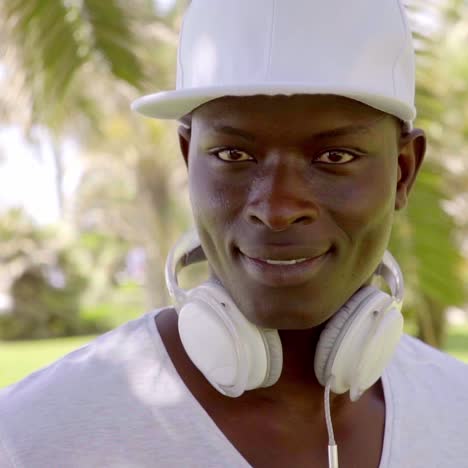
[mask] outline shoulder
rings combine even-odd
[[[445,353],[428,345],[417,339],[408,335],[404,335],[397,350],[393,364],[401,369],[407,369],[413,372],[418,371],[422,373],[445,375],[443,376],[454,379],[459,379],[461,383],[468,385],[468,365]]]
[[[417,412],[419,407],[422,413],[430,408],[433,415],[438,414],[452,417],[456,419],[468,417],[468,365],[426,344],[415,338],[405,335],[402,339],[397,351],[386,372],[387,377],[395,399],[406,406],[412,412]]]
[[[75,438],[84,433],[92,436],[93,432],[119,431],[119,427],[130,422],[128,416],[132,411],[136,418],[146,412],[140,400],[148,397],[147,392],[153,387],[165,358],[164,351],[158,340],[154,319],[156,311],[147,314],[99,337],[90,343],[65,356],[54,363],[30,375],[21,381],[0,391],[0,461],[2,448],[6,452],[10,444],[18,451],[18,443],[25,450],[40,452],[37,445],[57,443]]]
[[[386,437],[387,449],[392,462],[387,466],[410,466],[415,468],[430,466],[464,466],[468,455],[468,446],[465,442],[468,436],[468,366],[460,361],[409,336],[403,336],[396,353],[386,370],[383,377],[387,410]]]
[[[417,386],[421,386],[425,383],[430,383],[430,388],[435,391],[439,388],[449,391],[468,391],[468,365],[447,354],[428,345],[413,337],[404,334],[394,358],[389,367],[390,373],[394,379],[401,380],[402,385],[406,382],[411,382]]]
[[[149,323],[155,312],[144,315],[100,336],[89,343],[68,354],[51,364],[31,374],[17,383],[0,391],[0,411],[5,409],[4,401],[23,400],[29,398],[47,397],[52,392],[56,397],[55,392],[68,395],[79,392],[83,393],[92,379],[93,390],[97,390],[94,384],[98,381],[103,384],[116,378],[119,373],[130,372],[134,369],[130,364],[143,357],[148,348],[153,348],[149,354],[154,358],[155,354],[154,341],[150,339]]]

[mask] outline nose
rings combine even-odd
[[[319,216],[319,207],[312,193],[311,181],[305,175],[306,168],[300,164],[288,163],[271,164],[256,180],[251,189],[248,203],[245,212],[249,223],[266,226],[273,231],[284,231],[293,225],[313,223]]]

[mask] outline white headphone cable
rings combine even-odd
[[[330,399],[330,392],[333,379],[333,376],[330,376],[326,385],[324,393],[325,399],[324,403],[325,409],[325,413],[326,423],[329,439],[328,452],[329,468],[338,468],[338,449],[335,441],[333,427],[331,418]]]

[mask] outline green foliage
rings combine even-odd
[[[14,281],[11,292],[14,303],[13,309],[8,314],[0,316],[0,338],[4,340],[27,339],[35,339],[65,336],[71,336],[86,333],[94,333],[103,330],[93,324],[89,327],[80,320],[79,311],[79,298],[85,285],[85,281],[62,263],[60,270],[53,271],[56,275],[63,276],[65,284],[59,287],[54,286],[46,270],[39,267],[29,269]]]
[[[442,204],[446,196],[442,188],[443,184],[443,173],[440,168],[429,162],[421,171],[418,178],[407,208],[398,218],[393,233],[393,237],[390,245],[392,250],[398,258],[405,272],[406,281],[412,292],[412,300],[416,302],[415,296],[421,294],[440,304],[462,305],[466,297],[465,287],[459,272],[463,260],[454,238],[455,224],[453,220],[444,210]]]
[[[460,196],[466,189],[462,173],[455,174],[449,168],[449,163],[457,160],[461,161],[468,147],[463,128],[466,123],[468,95],[468,68],[459,65],[468,63],[468,50],[463,36],[458,34],[458,30],[465,31],[468,21],[467,4],[456,0],[449,0],[445,2],[412,0],[410,4],[411,12],[433,20],[433,27],[422,27],[416,16],[412,21],[417,51],[417,84],[416,103],[419,115],[416,125],[425,130],[428,138],[428,153],[411,195],[408,207],[404,212],[398,215],[390,247],[402,265],[406,283],[405,314],[419,337],[435,346],[442,346],[445,338],[446,326],[444,313],[447,306],[454,305],[463,306],[467,298],[463,268],[464,258],[461,252],[460,238],[464,235],[458,214],[452,210],[449,215],[447,202]]]
[[[93,323],[113,315],[115,303],[125,304],[118,275],[126,250],[132,246],[143,246],[148,254],[146,293],[152,306],[166,302],[162,267],[166,253],[174,238],[189,222],[187,212],[179,200],[185,192],[185,168],[175,163],[177,150],[169,135],[176,130],[169,125],[129,118],[128,104],[135,95],[136,89],[151,93],[174,83],[175,48],[181,15],[188,1],[180,0],[165,18],[156,17],[151,0],[13,0],[0,3],[0,19],[4,25],[7,48],[14,57],[18,75],[23,77],[23,90],[30,95],[36,122],[49,126],[60,139],[68,132],[83,143],[83,152],[89,154],[87,170],[78,191],[74,217],[78,230],[86,232],[69,253],[78,270],[86,273],[87,285],[81,297],[85,318]],[[468,234],[468,216],[447,210],[444,202],[465,196],[468,177],[450,169],[448,162],[455,160],[465,169],[468,150],[468,55],[467,43],[468,5],[466,0],[408,0],[412,11],[417,53],[417,91],[418,125],[428,133],[429,153],[406,210],[398,215],[390,247],[402,265],[406,281],[406,315],[419,336],[438,347],[444,340],[444,310],[447,305],[462,304],[466,299],[458,240]],[[43,234],[20,235],[22,227],[18,224],[19,238],[26,239],[19,251],[33,252],[41,260],[49,250],[41,247]],[[25,256],[13,248],[7,258],[10,265],[19,265]],[[424,23],[428,17],[434,19],[435,28]],[[135,310],[123,305],[120,310]],[[17,115],[14,101],[12,115]]]
[[[14,69],[14,81],[20,83],[19,92],[28,98],[31,108],[30,123],[43,123],[57,130],[71,118],[64,106],[71,106],[84,112],[91,110],[95,114],[93,90],[90,81],[93,75],[98,75],[101,81],[106,75],[139,90],[146,78],[145,68],[138,50],[142,48],[143,40],[139,29],[134,27],[134,23],[153,20],[148,2],[141,0],[133,3],[116,0],[19,0],[13,0],[0,3],[0,26],[5,32],[6,41],[2,46],[9,60],[8,67]]]
[[[100,54],[110,68],[112,75],[139,89],[144,78],[144,70],[135,52],[138,42],[136,36],[131,27],[131,22],[133,15],[131,9],[122,7],[119,1],[113,0],[83,0],[79,16],[86,19],[90,38],[89,49],[94,53]]]
[[[66,336],[103,332],[108,329],[110,321],[101,316],[83,316],[82,309],[88,294],[97,290],[93,281],[93,266],[100,266],[99,272],[105,272],[102,263],[103,253],[110,252],[105,259],[116,272],[120,267],[121,250],[113,251],[111,243],[107,243],[107,249],[101,248],[87,236],[84,246],[57,230],[45,230],[35,226],[22,211],[15,209],[4,214],[0,219],[0,277],[6,285],[10,283],[9,292],[13,300],[13,306],[9,313],[0,315],[0,338],[4,340]],[[107,288],[109,283],[105,282],[102,288]]]
[[[468,324],[463,326],[454,326],[449,328],[442,347],[446,350],[452,355],[458,359],[462,360],[464,362],[468,363]]]
[[[467,295],[462,275],[463,258],[455,238],[456,226],[454,220],[443,208],[443,202],[447,197],[447,193],[443,190],[444,182],[444,172],[437,164],[428,161],[419,175],[407,209],[399,215],[395,224],[390,245],[391,250],[399,261],[404,274],[407,293],[405,297],[405,316],[417,326],[417,335],[426,342],[438,347],[442,345],[445,335],[445,308],[449,305],[463,305]]]
[[[18,50],[21,68],[24,72],[25,86],[32,90],[32,94],[38,97],[62,97],[74,75],[86,60],[86,56],[79,37],[76,33],[79,27],[79,12],[74,8],[67,9],[62,0],[51,0],[47,1],[39,0],[13,0],[2,3],[2,16],[11,36],[20,46]]]
[[[96,323],[101,323],[105,324],[106,329],[112,329],[127,322],[136,318],[141,315],[144,308],[144,304],[141,296],[141,288],[137,285],[134,291],[129,290],[125,286],[114,289],[109,294],[105,301],[101,301],[83,308],[81,314],[81,319],[86,323],[93,327]]]

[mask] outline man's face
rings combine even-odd
[[[395,211],[404,205],[411,181],[405,184],[406,168],[400,162],[400,128],[394,118],[350,99],[332,96],[256,96],[252,97],[228,97],[209,102],[194,112],[189,143],[183,150],[188,163],[190,193],[195,222],[214,277],[220,281],[249,320],[259,326],[280,329],[304,329],[323,324],[371,277],[387,246]]]

